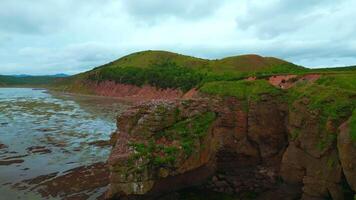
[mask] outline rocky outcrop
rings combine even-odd
[[[153,102],[140,105],[132,108],[118,118],[118,124],[119,130],[116,134],[117,140],[109,160],[111,171],[111,184],[107,197],[150,197],[188,186],[201,185],[206,182],[205,187],[218,191],[223,191],[227,190],[233,193],[250,190],[262,191],[275,187],[282,154],[287,146],[287,130],[285,124],[286,106],[280,103],[278,99],[265,95],[260,103],[252,102],[247,104],[234,98],[214,100],[200,99],[171,102]],[[217,183],[213,175],[217,175],[219,178]]]
[[[118,120],[118,126],[120,127],[119,136],[114,146],[109,161],[111,171],[110,182],[110,188],[108,193],[108,197],[139,197],[145,195],[145,198],[154,197],[159,194],[184,187],[188,185],[201,184],[212,175],[214,168],[213,164],[216,142],[213,138],[212,125],[216,117],[215,113],[211,111],[211,105],[204,101],[182,101],[180,102],[153,102],[140,105],[132,108],[124,114]]]
[[[338,139],[338,147],[339,157],[343,170],[346,179],[348,183],[353,190],[354,191],[356,191],[356,142],[351,139],[350,135],[350,131],[351,131],[349,126],[350,124],[350,119],[349,121],[345,123],[340,126],[340,133]]]
[[[344,137],[344,132],[337,136],[337,126],[329,119],[324,128],[320,123],[321,117],[320,113],[314,111],[310,111],[307,107],[309,103],[308,99],[300,99],[294,103],[289,114],[289,121],[288,125],[290,141],[287,149],[283,156],[281,168],[281,176],[287,183],[301,185],[303,190],[302,199],[323,199],[327,198],[338,199],[345,199],[342,186],[343,176],[343,167],[340,162],[340,158],[342,158],[342,152],[340,148],[345,148],[344,142],[340,142]],[[336,146],[336,139],[339,138],[339,152]],[[353,155],[348,152],[347,155]]]
[[[279,97],[264,93],[258,101],[247,101],[234,98],[195,98],[188,100],[153,102],[138,105],[130,109],[118,118],[118,125],[119,129],[113,136],[114,147],[109,160],[111,173],[109,190],[107,194],[108,198],[148,199],[183,188],[198,185],[213,191],[240,194],[247,191],[260,195],[259,199],[346,199],[344,184],[346,179],[351,189],[355,191],[355,151],[355,147],[350,139],[347,124],[341,125],[341,132],[337,131],[339,124],[330,119],[326,120],[325,126],[320,126],[321,114],[308,109],[309,99],[300,99],[290,106]]]

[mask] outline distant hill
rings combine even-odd
[[[63,74],[59,74],[57,75],[40,76],[22,75],[0,75],[0,86],[4,87],[27,86],[29,87],[34,86],[47,86],[55,82],[57,79],[66,77],[68,76]]]
[[[71,76],[63,73],[58,73],[60,74],[48,75],[34,75],[24,74],[8,75],[6,76],[9,76],[21,78],[26,77],[66,77]]]

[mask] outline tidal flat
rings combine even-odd
[[[0,189],[1,197],[5,199],[36,199],[40,198],[53,199],[94,199],[102,195],[106,188],[108,172],[104,168],[111,149],[110,145],[101,145],[110,139],[110,135],[116,128],[116,115],[125,110],[128,105],[111,98],[80,96],[57,93],[51,93],[47,91],[28,88],[0,88]]]

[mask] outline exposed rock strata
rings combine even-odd
[[[325,127],[320,127],[320,114],[307,110],[308,100],[304,99],[299,100],[290,108],[276,96],[263,95],[259,102],[245,102],[234,98],[216,99],[200,99],[169,102],[153,102],[140,105],[130,109],[118,118],[119,131],[113,136],[114,146],[109,161],[111,172],[109,191],[106,195],[110,198],[155,198],[162,194],[185,187],[200,185],[206,188],[220,192],[233,193],[240,193],[246,191],[262,194],[261,199],[324,199],[330,197],[334,199],[345,199],[343,188],[344,174],[351,188],[355,191],[355,152],[355,145],[349,140],[347,127],[342,127],[338,136],[338,124],[332,121],[328,121]],[[193,141],[193,151],[187,154],[184,148],[186,144],[176,130],[182,124],[186,124],[190,127],[197,127],[195,119],[207,113],[215,113],[216,118],[212,121],[207,129]],[[156,151],[157,144],[162,149],[178,149],[174,156],[174,162],[170,162],[165,151]],[[153,141],[156,146],[148,153],[138,152],[137,146],[144,146],[149,147],[149,141]],[[167,162],[151,162],[157,157]]]
[[[88,87],[91,88],[96,95],[113,97],[124,98],[127,100],[133,100],[137,101],[138,100],[142,101],[153,100],[172,100],[180,98],[183,96],[183,92],[179,90],[171,89],[158,89],[155,87],[147,85],[141,87],[133,85],[123,84],[119,84],[112,81],[105,81],[100,83],[89,83]]]

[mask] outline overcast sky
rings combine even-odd
[[[106,63],[124,55],[137,51],[152,49],[172,51],[204,58],[221,58],[227,56],[243,54],[260,54],[264,56],[275,56],[305,66],[313,67],[322,66],[339,66],[356,64],[356,0],[194,0],[0,0],[0,74],[46,74],[65,73],[72,74],[90,69],[98,65]]]

